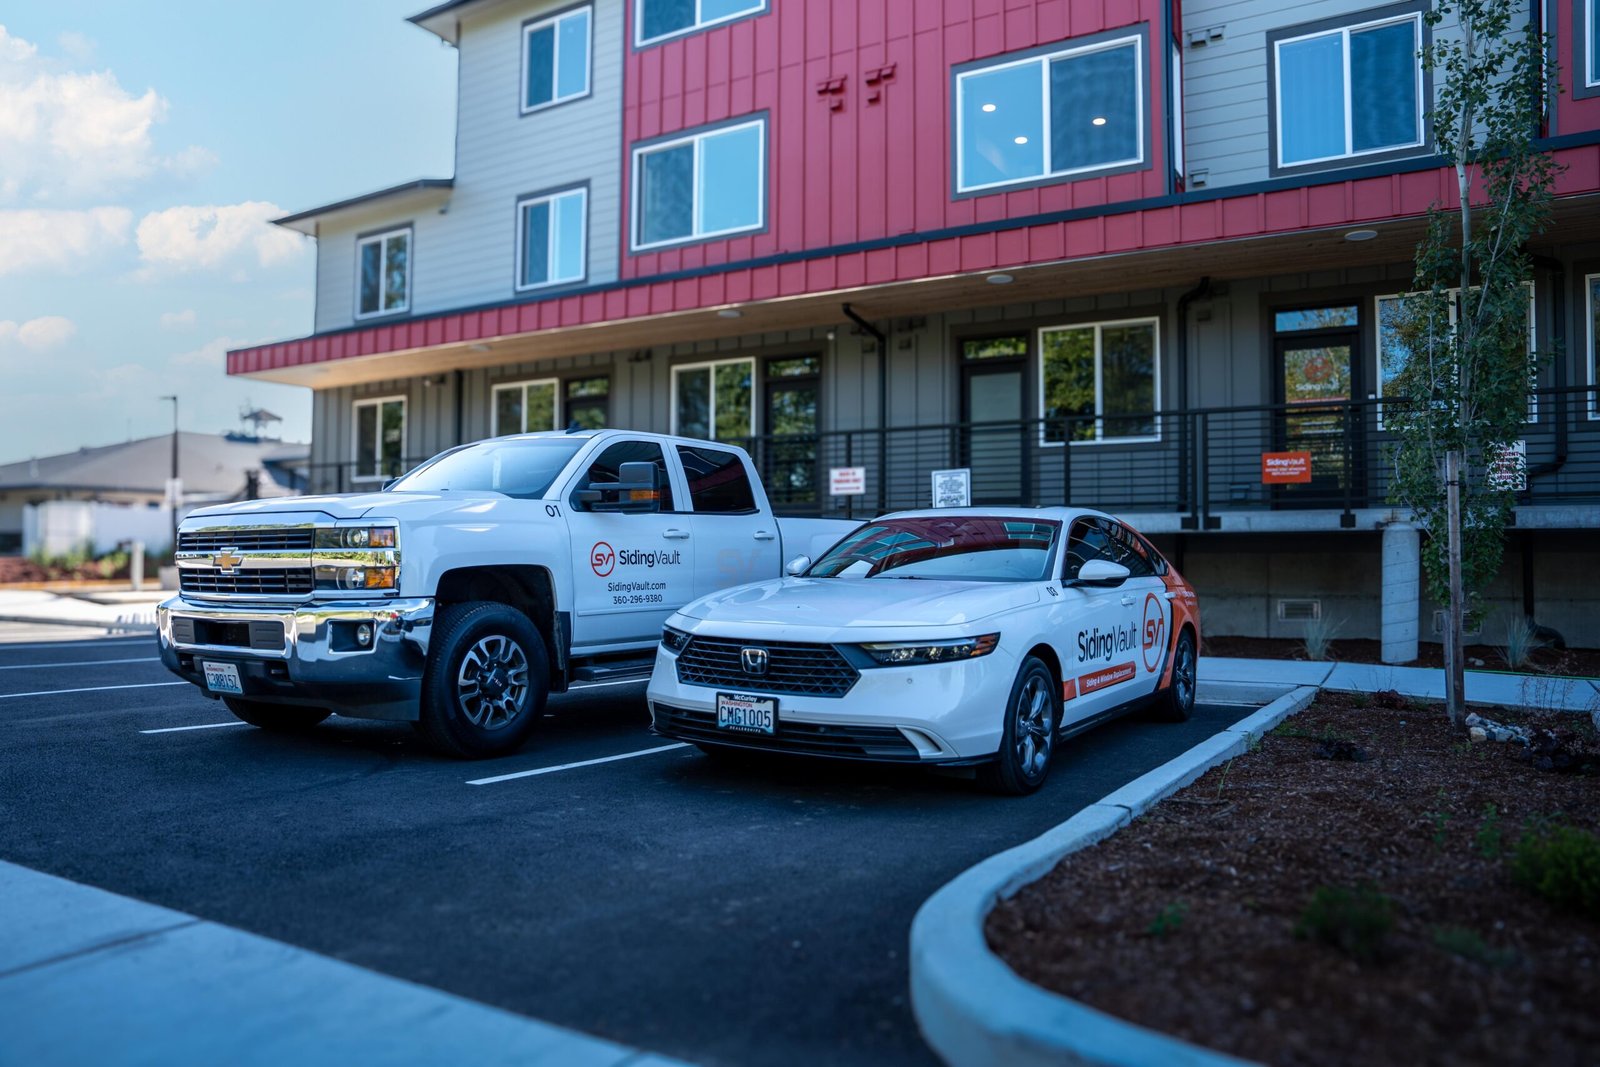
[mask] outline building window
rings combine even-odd
[[[1041,374],[1041,414],[1045,421],[1042,440],[1047,444],[1159,440],[1158,321],[1151,319],[1044,328],[1040,332]]]
[[[1393,18],[1274,39],[1271,51],[1274,71],[1277,167],[1294,167],[1417,147],[1423,144],[1424,78],[1419,55],[1423,37],[1421,13],[1413,12]]]
[[[406,401],[403,396],[356,401],[353,406],[353,426],[354,436],[352,452],[355,468],[353,478],[359,481],[388,480],[403,474],[404,448],[406,425]]]
[[[641,47],[745,16],[761,13],[767,9],[767,0],[635,0],[635,44]]]
[[[409,308],[410,293],[409,276],[409,249],[412,230],[405,228],[360,238],[357,245],[359,291],[357,313],[358,318],[406,312]]]
[[[557,379],[498,384],[493,391],[491,436],[530,432],[549,431],[559,428],[558,393],[560,383]]]
[[[555,194],[535,196],[519,200],[517,207],[518,219],[517,287],[521,290],[582,281],[586,273],[587,211],[587,189],[580,188]]]
[[[1585,285],[1587,308],[1586,322],[1587,344],[1587,381],[1591,389],[1588,408],[1590,418],[1600,418],[1600,403],[1592,390],[1600,384],[1600,273],[1586,276]]]
[[[760,229],[764,226],[766,193],[766,120],[759,119],[658,142],[633,150],[634,217],[633,222],[633,247],[637,251],[694,240],[701,240]]]
[[[1584,24],[1575,27],[1575,37],[1586,54],[1581,63],[1581,68],[1584,72],[1583,85],[1575,92],[1575,96],[1586,97],[1600,96],[1600,0],[1579,0],[1574,6],[1574,16]],[[1573,65],[1578,66],[1576,54]]]
[[[609,378],[605,375],[566,381],[564,389],[564,415],[568,426],[584,430],[598,430],[606,427],[609,422]]]
[[[526,24],[523,31],[522,82],[523,87],[522,110],[524,114],[585,96],[590,91],[590,67],[592,8],[585,6]]]
[[[965,69],[956,78],[957,107],[957,187],[963,193],[1024,182],[1032,182],[1142,164],[1145,156],[1145,127],[1143,35],[1123,37]]]
[[[763,366],[765,403],[763,428],[766,436],[759,449],[763,477],[770,501],[776,505],[815,503],[817,498],[819,477],[818,440],[821,385],[820,359],[814,356],[769,359]]]
[[[1393,394],[1387,387],[1398,367],[1408,356],[1395,327],[1395,319],[1405,299],[1405,293],[1376,297],[1377,344],[1375,376],[1377,399]],[[1535,291],[1533,283],[1524,283],[1527,291],[1527,348],[1529,371],[1529,391],[1527,421],[1537,420],[1537,397],[1531,392],[1538,387],[1537,341]],[[1449,300],[1449,321],[1453,331],[1458,313],[1459,289],[1447,290]],[[1381,403],[1378,408],[1378,428],[1383,430],[1383,409]]]
[[[745,358],[674,367],[673,372],[673,434],[711,440],[740,441],[754,436],[754,359]]]

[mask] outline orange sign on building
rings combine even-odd
[[[1261,480],[1263,484],[1271,485],[1280,484],[1303,484],[1311,482],[1311,455],[1309,451],[1263,452],[1261,459]]]

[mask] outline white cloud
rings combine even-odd
[[[224,336],[212,340],[196,349],[172,356],[167,363],[173,368],[200,367],[220,369],[224,366],[227,350],[246,346],[232,338]]]
[[[25,63],[32,60],[35,56],[37,51],[36,46],[27,41],[8,33],[4,26],[0,24],[0,63]]]
[[[91,38],[81,32],[68,30],[58,34],[57,43],[65,54],[74,61],[81,64],[88,64],[93,62],[97,49],[97,43]]]
[[[0,275],[42,268],[59,270],[72,268],[109,249],[127,243],[133,213],[122,207],[100,207],[82,211],[42,210],[0,211]]]
[[[179,206],[147,214],[138,224],[136,236],[140,257],[149,268],[168,268],[179,270],[234,268],[231,277],[241,278],[240,266],[251,259],[260,267],[272,267],[295,260],[306,251],[306,238],[270,224],[268,220],[283,213],[280,207],[266,202],[250,201],[234,205]]]
[[[0,320],[0,346],[6,346],[14,342],[32,351],[40,352],[59,347],[71,339],[76,333],[76,325],[69,319],[59,316],[44,316],[19,323],[12,320]]]
[[[182,311],[162,313],[159,320],[161,328],[169,330],[184,330],[191,329],[196,323],[197,316],[194,309],[186,309]]]

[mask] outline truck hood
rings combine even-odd
[[[288,521],[305,522],[310,516],[325,515],[337,520],[359,519],[367,516],[415,521],[433,518],[459,511],[469,511],[508,498],[492,491],[474,492],[453,491],[446,493],[402,492],[381,492],[268,499],[215,505],[195,510],[184,521],[247,517],[253,520],[281,515]]]
[[[1009,583],[839,578],[784,578],[740,587],[706,596],[680,609],[680,613],[691,618],[718,623],[856,628],[861,627],[957,626],[1038,602],[1041,596],[1035,584]]]

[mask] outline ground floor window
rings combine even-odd
[[[1405,299],[1405,293],[1376,297],[1377,347],[1374,379],[1376,396],[1380,399],[1393,392],[1387,387],[1408,356],[1395,327],[1395,319]],[[1537,387],[1537,339],[1534,284],[1527,282],[1527,349],[1529,364],[1529,390],[1527,422],[1537,420],[1537,397],[1530,392]],[[1458,312],[1459,288],[1448,291],[1450,323],[1453,328]],[[1382,408],[1380,404],[1378,414],[1378,428],[1383,428]],[[1595,279],[1591,278],[1591,291]]]
[[[558,426],[557,400],[560,383],[555,379],[502,384],[494,387],[491,436],[520,433],[556,430]]]
[[[563,388],[564,404],[564,416],[569,427],[574,426],[583,430],[595,430],[605,428],[609,422],[609,376],[595,376],[586,378],[568,380]]]
[[[1600,385],[1600,274],[1586,276],[1585,285],[1587,309],[1587,358],[1588,384],[1592,386]],[[1595,403],[1592,395],[1589,410],[1589,418],[1600,418],[1600,404]]]
[[[755,377],[755,360],[750,358],[741,358],[673,367],[673,432],[680,435],[705,439],[738,441],[755,435],[754,383]]]
[[[1155,318],[1046,328],[1039,330],[1041,390],[1040,395],[1044,440],[1047,444],[1150,440],[1158,438],[1156,412],[1159,402],[1158,361],[1158,323]]]
[[[764,432],[767,436],[760,451],[763,477],[773,504],[814,503],[818,498],[817,434],[819,429],[820,384],[820,358],[813,356],[767,360],[764,366],[765,390]]]
[[[403,396],[356,401],[354,405],[354,440],[353,444],[354,478],[358,480],[384,480],[399,476],[403,472],[406,411],[406,402]]]

